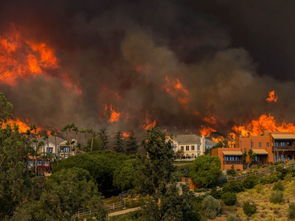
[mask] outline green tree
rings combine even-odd
[[[147,132],[147,134],[143,142],[144,149],[146,150],[147,156],[141,158],[142,169],[140,169],[137,178],[139,179],[138,183],[140,183],[140,192],[149,195],[149,202],[143,209],[143,215],[142,220],[153,221],[180,221],[199,220],[197,210],[193,207],[195,197],[184,187],[181,189],[176,187],[173,176],[175,169],[173,165],[174,157],[174,151],[171,142],[167,142],[164,133],[158,128],[153,128]]]
[[[142,169],[142,166],[139,160],[137,159],[131,159],[124,161],[121,166],[115,169],[114,173],[113,184],[117,187],[122,191],[133,189],[137,186],[139,185],[137,177],[141,175],[139,174],[138,174],[140,169]]]
[[[0,124],[1,124],[8,119],[10,119],[12,117],[12,113],[13,105],[7,100],[6,96],[2,93],[0,93]]]
[[[122,132],[120,131],[118,131],[115,136],[114,150],[117,152],[122,153],[126,152],[125,151],[124,148],[125,150],[125,144],[124,140],[122,136]]]
[[[75,168],[81,168],[87,170],[94,179],[100,192],[102,192],[104,196],[109,196],[117,194],[120,192],[120,189],[114,186],[114,172],[123,165],[125,161],[129,159],[126,155],[114,152],[108,151],[99,151],[95,152],[87,153],[82,153],[71,157],[61,161],[57,162],[57,165],[53,168],[54,172],[59,171],[63,169]]]
[[[176,185],[172,185],[167,187],[166,191],[162,194],[160,199],[160,203],[157,203],[153,198],[145,204],[143,212],[143,216],[142,220],[149,221],[196,221],[201,220],[198,210],[195,205],[195,198],[193,194],[189,192],[187,188],[183,187],[183,194],[179,194],[179,190]]]
[[[27,159],[33,149],[27,136],[18,132],[18,130],[13,129],[8,126],[4,129],[0,129],[0,221],[6,216],[10,216],[18,204],[28,197],[28,194],[30,185],[30,173],[29,169],[27,165]]]
[[[129,137],[127,138],[126,143],[126,153],[130,154],[134,154],[137,153],[138,147],[138,146],[137,142],[136,137],[135,137],[133,132],[131,132]]]
[[[45,186],[38,200],[30,201],[24,203],[18,207],[14,215],[13,220],[33,221],[54,220],[70,220],[74,218],[78,210],[92,210],[91,216],[96,218],[98,220],[106,220],[106,214],[99,194],[96,186],[89,173],[85,170],[78,168],[68,169],[62,170],[54,174],[46,180]]]
[[[107,132],[108,131],[104,128],[103,128],[99,130],[99,135],[101,142],[101,149],[104,150],[108,149],[109,140]]]
[[[220,162],[218,158],[207,155],[202,155],[194,160],[190,168],[190,175],[194,183],[195,183],[204,187],[211,187],[217,184],[218,178],[219,178],[221,174],[220,167]]]
[[[153,128],[147,131],[147,135],[143,142],[144,148],[147,154],[147,157],[142,158],[143,169],[142,170],[142,183],[140,192],[144,193],[153,194],[156,196],[161,193],[162,190],[165,189],[166,185],[170,183],[172,179],[172,174],[176,168],[173,166],[174,158],[174,153],[172,145],[170,142],[166,142],[165,135],[159,128]]]

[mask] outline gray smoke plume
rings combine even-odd
[[[29,0],[4,2],[0,12],[0,32],[4,34],[9,24],[13,23],[22,31],[23,35],[36,41],[44,42],[56,49],[60,65],[59,69],[50,74],[51,78],[42,75],[29,79],[18,79],[18,85],[13,87],[4,84],[0,84],[0,90],[5,92],[14,105],[16,116],[28,119],[39,126],[60,128],[70,122],[74,122],[80,127],[109,127],[114,130],[142,129],[146,119],[149,122],[156,120],[158,125],[172,131],[197,130],[207,125],[223,131],[229,130],[233,123],[241,123],[265,113],[272,113],[281,120],[294,121],[294,72],[295,45],[293,40],[295,33],[291,31],[294,15],[290,11],[295,1],[282,4],[278,8],[278,1],[237,1],[226,0],[209,3],[202,1],[145,1],[141,0],[125,1],[43,1]],[[167,81],[176,82],[178,78],[190,94],[175,90],[171,93],[167,93]],[[62,73],[67,73],[72,82],[81,88],[82,93],[75,93],[74,88],[64,87]],[[279,96],[278,103],[265,103],[266,94],[274,88]],[[119,122],[108,123],[110,107],[121,113]],[[203,120],[209,116],[216,116],[217,123],[209,123]],[[183,98],[189,100],[184,104],[178,101]],[[265,13],[259,13],[263,9]],[[270,13],[277,10],[275,14]]]

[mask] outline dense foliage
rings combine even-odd
[[[203,155],[195,159],[191,166],[190,171],[190,175],[192,179],[195,183],[204,187],[211,187],[217,184],[218,182],[218,178],[219,178],[221,174],[220,167],[220,162],[218,158],[207,155]]]
[[[108,196],[119,193],[119,192],[128,187],[124,183],[128,181],[121,180],[123,184],[116,181],[115,186],[113,181],[114,179],[114,172],[123,166],[126,168],[126,164],[123,163],[130,158],[126,155],[108,151],[96,151],[98,152],[86,153],[77,155],[69,158],[62,161],[58,162],[54,169],[55,172],[64,169],[75,168],[73,167],[81,168],[87,170],[94,179],[98,187],[98,190],[102,192],[104,196]],[[117,172],[116,174],[121,175]]]
[[[17,208],[16,212],[13,219],[27,221],[32,220],[36,221],[51,220],[71,220],[79,210],[92,210],[92,216],[97,218],[99,220],[104,220],[106,217],[106,213],[103,208],[97,188],[88,171],[77,168],[73,168],[71,169],[67,169],[61,170],[51,176],[46,180],[45,185],[38,199],[25,202]]]

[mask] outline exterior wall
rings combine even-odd
[[[211,155],[220,159],[221,165],[221,170],[228,170],[232,168],[232,166],[233,166],[235,170],[243,170],[243,164],[226,164],[226,162],[224,160],[224,156],[223,151],[241,151],[241,149],[239,148],[216,148],[211,151]]]
[[[266,158],[266,162],[269,163],[274,163],[273,144],[272,137],[271,139],[270,133],[267,133],[267,132],[263,135],[259,136],[239,137],[237,143],[237,147],[243,152],[247,151],[247,152],[251,149],[262,149],[266,150],[268,154]]]
[[[196,157],[202,154],[204,151],[201,150],[200,145],[201,144],[193,143],[180,144],[176,143],[176,152],[182,152],[184,156],[189,157],[187,156],[192,157]],[[187,146],[188,148],[190,150],[187,150]],[[191,147],[193,146],[194,148]],[[183,151],[182,149],[183,146]]]

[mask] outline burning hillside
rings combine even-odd
[[[242,134],[258,134],[265,129],[270,130],[288,130],[294,124],[285,122],[294,122],[295,98],[293,91],[294,81],[284,81],[260,71],[256,64],[260,62],[247,49],[230,42],[230,33],[212,17],[186,13],[189,7],[185,4],[153,1],[148,3],[144,1],[130,2],[123,4],[94,4],[94,1],[85,2],[82,9],[79,4],[68,4],[64,1],[44,3],[40,5],[37,1],[33,0],[26,4],[19,4],[19,10],[11,3],[4,4],[1,10],[14,12],[2,19],[0,25],[0,91],[4,92],[14,105],[15,115],[21,119],[29,119],[31,123],[46,128],[61,128],[69,122],[73,122],[80,127],[87,128],[107,127],[112,130],[133,131],[143,131],[157,125],[170,131],[198,131],[207,136],[214,132],[225,134],[231,131]]]

